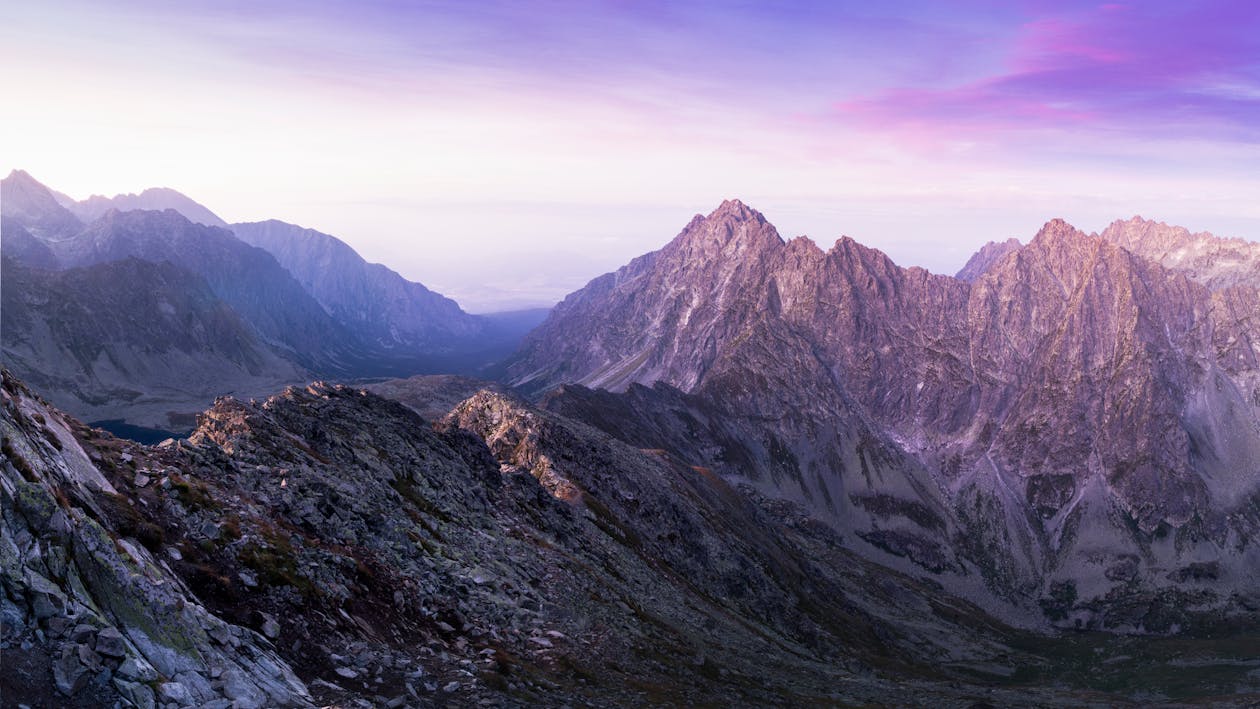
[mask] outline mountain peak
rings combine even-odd
[[[51,190],[23,170],[15,169],[0,182],[0,214],[14,219],[37,238],[54,240],[64,238],[74,233],[82,226],[78,219],[59,203]]]
[[[765,217],[758,211],[748,206],[738,199],[725,199],[708,217],[708,219],[727,218],[731,218],[741,221],[753,220],[761,222],[765,222]]]
[[[1019,239],[1013,237],[1001,242],[990,241],[974,254],[970,258],[964,266],[954,277],[964,281],[973,282],[991,267],[1007,255],[1021,249],[1023,245]]]
[[[1056,217],[1047,222],[1028,245],[1033,246],[1071,245],[1084,244],[1090,240],[1090,236],[1061,218]]]
[[[227,223],[209,209],[176,190],[165,187],[147,188],[138,194],[118,194],[111,198],[100,195],[92,195],[87,199],[74,204],[69,208],[85,221],[91,221],[102,216],[111,209],[126,211],[136,210],[161,211],[172,209],[178,212],[190,221],[208,226],[227,227]]]
[[[741,255],[749,251],[758,252],[784,245],[784,240],[760,212],[749,207],[737,199],[727,199],[707,216],[697,214],[673,242],[676,246],[688,249],[688,259]]]

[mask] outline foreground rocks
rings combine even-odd
[[[1109,705],[1117,695],[1102,693],[1059,658],[1078,651],[1061,639],[1014,630],[929,581],[871,563],[847,550],[845,538],[795,504],[732,486],[707,469],[660,450],[646,450],[498,391],[476,391],[432,423],[401,404],[360,390],[325,384],[290,389],[261,403],[220,399],[189,438],[147,448],[109,437],[62,416],[5,373],[2,419],[4,698],[33,706],[415,706],[895,704]],[[1245,668],[1226,672],[1229,692],[1245,686]]]

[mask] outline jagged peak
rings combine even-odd
[[[764,215],[734,197],[723,201],[707,218],[710,219],[733,218],[740,221],[753,220],[764,223],[766,221]]]
[[[1036,235],[1029,243],[1029,247],[1036,246],[1046,247],[1053,245],[1084,245],[1089,244],[1096,239],[1063,219],[1057,217],[1046,222]]]
[[[1019,239],[1012,237],[1002,241],[991,240],[985,244],[971,256],[964,266],[955,274],[955,278],[970,282],[974,281],[1008,255],[1023,248],[1023,244]]]
[[[39,181],[27,172],[20,169],[14,169],[1,181],[5,187],[12,189],[16,188],[25,191],[33,190],[37,192],[47,193],[49,198],[52,198],[52,190]]]
[[[750,247],[755,251],[782,246],[785,242],[774,227],[760,212],[749,207],[737,199],[726,199],[707,216],[697,214],[673,242],[674,246],[693,247],[708,251],[715,247],[725,250],[733,246],[738,252]]]

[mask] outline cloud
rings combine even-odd
[[[1165,139],[1203,138],[1256,143],[1260,138],[1260,3],[1222,2],[1113,4],[1031,17],[1018,28],[1010,55],[997,72],[977,79],[949,86],[891,88],[835,103],[836,114],[841,120],[929,139],[987,136],[1000,139],[1002,134],[1049,131],[1124,133],[1128,138]]]

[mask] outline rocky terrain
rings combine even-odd
[[[1138,237],[1089,236],[1055,219],[1026,245],[991,245],[965,269],[972,282],[898,267],[882,254],[843,237],[825,252],[803,237],[785,243],[760,213],[731,200],[706,217],[698,215],[673,242],[572,294],[526,342],[508,370],[510,383],[540,394],[559,384],[574,383],[624,394],[597,394],[567,387],[547,405],[570,411],[611,408],[604,430],[710,462],[731,480],[746,480],[766,494],[795,500],[877,548],[862,551],[869,558],[902,557],[969,598],[982,598],[972,583],[982,578],[991,611],[1085,627],[1164,632],[1205,618],[1252,617],[1260,588],[1255,565],[1260,449],[1253,322],[1257,282],[1242,278],[1214,291],[1212,276],[1167,268],[1146,256],[1166,243],[1135,252],[1123,247]],[[677,426],[618,425],[629,410],[641,421],[677,420]],[[1224,255],[1243,246],[1198,236]]]
[[[0,327],[3,331],[5,365],[26,373],[29,381],[59,407],[75,411],[90,421],[119,418],[119,402],[125,402],[126,418],[135,425],[166,430],[189,430],[196,421],[188,400],[212,401],[217,395],[262,396],[309,377],[307,370],[275,353],[232,308],[216,297],[203,279],[168,262],[156,263],[132,258],[59,271],[30,268],[4,255]]]
[[[3,381],[0,552],[4,557],[1,604],[4,700],[34,706],[291,706],[778,705],[822,704],[1110,706],[1154,697],[1252,701],[1259,682],[1244,656],[1201,647],[1038,636],[1006,626],[928,580],[887,569],[849,551],[846,540],[803,508],[730,483],[663,450],[643,449],[499,391],[479,389],[432,422],[396,402],[352,388],[317,383],[256,402],[220,399],[189,437],[146,448],[89,428],[51,408],[6,372]],[[470,382],[421,379],[392,384],[399,399],[420,410],[445,407],[431,393],[453,393]],[[1126,674],[1134,661],[1156,672],[1188,657],[1201,664],[1203,679],[1192,684]]]
[[[993,265],[1009,254],[1021,248],[1022,244],[1018,239],[1012,238],[1002,242],[991,241],[985,244],[980,250],[973,254],[963,268],[955,275],[956,279],[972,282],[976,280]]]

